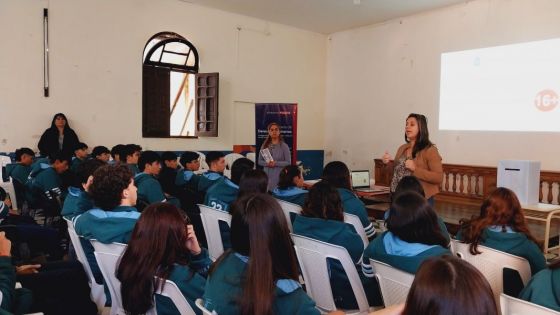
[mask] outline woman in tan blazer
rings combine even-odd
[[[405,176],[411,175],[417,177],[420,181],[423,187],[427,199],[433,206],[433,196],[439,192],[439,188],[443,180],[443,176],[442,159],[435,145],[429,139],[429,134],[427,126],[427,120],[424,115],[411,113],[406,119],[405,136],[406,143],[399,147],[394,159],[394,168],[393,177],[391,183],[391,191],[393,193],[399,181]],[[386,165],[391,159],[391,157],[386,151],[383,157],[383,161]]]

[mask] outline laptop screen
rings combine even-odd
[[[353,171],[351,172],[351,176],[352,188],[356,189],[357,188],[369,188],[370,186],[370,181],[369,170],[362,170],[360,171]]]

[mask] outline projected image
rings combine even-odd
[[[439,130],[471,130],[560,132],[560,39],[549,40],[463,51],[444,53],[441,58]]]

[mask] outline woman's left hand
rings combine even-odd
[[[268,162],[267,166],[270,167],[275,167],[276,165],[275,161],[271,161],[269,162]]]
[[[412,172],[414,172],[416,167],[415,164],[414,160],[410,159],[409,159],[405,161],[405,168],[411,171]]]
[[[200,246],[193,228],[193,225],[187,225],[187,238],[186,245],[187,249],[192,253],[190,254],[196,255],[200,254],[201,250]]]

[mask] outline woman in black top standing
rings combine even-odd
[[[79,141],[78,137],[74,131],[68,124],[68,121],[66,117],[63,113],[58,113],[54,115],[50,128],[46,129],[42,135],[38,144],[39,150],[42,156],[50,156],[58,152],[60,152],[66,156],[72,156],[75,148]]]

